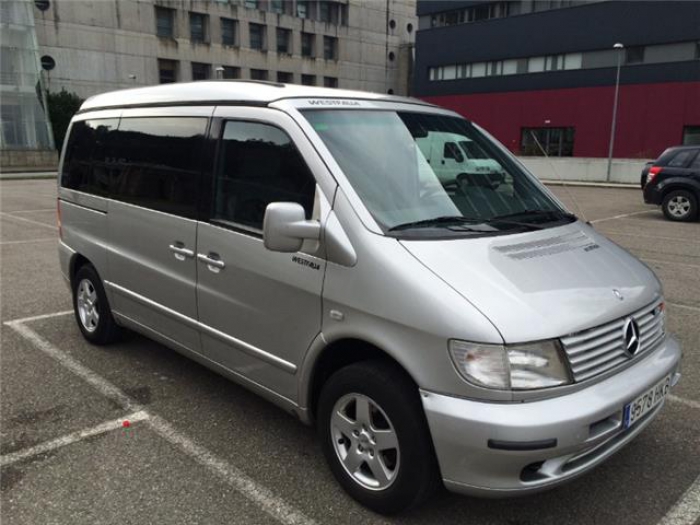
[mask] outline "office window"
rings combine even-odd
[[[546,57],[545,58],[545,71],[556,71],[564,69],[564,55],[551,55]]]
[[[635,46],[631,47],[625,48],[625,64],[639,64],[644,62],[644,53],[645,49],[644,46]]]
[[[571,53],[565,55],[564,60],[564,69],[567,70],[582,69],[582,53]]]
[[[574,140],[575,128],[571,127],[563,128],[522,128],[521,137],[520,154],[526,156],[544,156],[543,149],[547,156],[556,157],[565,157],[573,155]]]
[[[174,25],[175,11],[176,10],[157,6],[155,7],[156,23],[156,33],[158,37],[167,38],[174,38],[175,36],[174,30],[175,24]]]
[[[206,80],[211,78],[211,64],[192,62],[192,81]]]
[[[273,202],[293,202],[301,204],[304,208],[308,220],[312,215],[316,183],[305,162],[288,136],[278,128],[259,123],[230,121],[225,124],[215,182],[214,200],[212,220],[238,225],[261,231],[266,207]]]
[[[338,86],[338,79],[334,77],[330,77],[324,76],[324,87],[333,88],[337,88]]]
[[[190,28],[190,38],[192,42],[199,43],[204,43],[208,41],[208,16],[203,14],[190,12],[189,14]]]
[[[301,35],[302,57],[315,57],[315,35],[310,33],[306,33],[302,32]]]
[[[502,63],[502,74],[505,75],[517,74],[518,60],[511,59],[513,60],[504,60]]]
[[[294,82],[293,77],[293,73],[287,72],[277,72],[277,82],[282,83],[292,83]]]
[[[487,76],[497,76],[503,74],[503,61],[492,61],[487,64]]]
[[[276,29],[277,53],[292,54],[292,48],[291,44],[292,38],[292,31],[288,29],[280,28]]]
[[[321,1],[319,4],[319,19],[324,22],[335,24],[339,24],[341,20],[341,5],[334,2],[326,1]]]
[[[237,21],[233,19],[221,18],[221,29],[222,45],[229,46],[235,46],[237,42]]]
[[[112,198],[167,213],[193,218],[196,214],[197,192],[201,158],[200,154],[208,122],[206,118],[179,117],[175,118],[159,117],[142,118],[122,118],[115,136],[113,157],[119,159],[111,185],[110,192]]]
[[[309,17],[309,8],[307,0],[297,0],[296,5],[296,16],[304,19]]]
[[[685,126],[683,129],[683,134],[682,145],[700,145],[700,125],[696,126]]]
[[[482,62],[471,64],[471,78],[477,78],[486,76],[486,67],[487,63]]]
[[[323,36],[324,50],[324,59],[329,60],[337,60],[337,48],[338,42],[337,38],[328,36]]]
[[[316,84],[316,80],[314,75],[302,74],[301,77],[301,81],[302,85],[311,86],[315,86]]]
[[[223,66],[223,70],[222,75],[223,79],[237,79],[241,78],[241,69],[238,67],[227,66]]]
[[[159,81],[161,84],[168,83],[173,83],[177,81],[177,61],[171,60],[162,59],[158,59],[159,75]]]
[[[250,48],[260,50],[266,50],[265,37],[266,29],[264,25],[253,23],[249,23],[250,43]]]
[[[270,0],[270,11],[274,13],[281,14],[285,12],[285,0]]]
[[[114,158],[112,146],[113,136],[118,124],[118,119],[96,119],[98,120],[78,121],[73,123],[66,148],[66,154],[61,175],[61,186],[71,189],[102,196],[108,196],[110,181],[112,174],[116,167],[112,159]]]
[[[250,79],[255,80],[259,80],[264,81],[268,80],[268,72],[265,70],[255,69],[251,69],[250,72]]]
[[[545,67],[545,57],[532,57],[528,59],[528,63],[527,70],[529,73],[540,72],[544,71]]]
[[[259,4],[258,0],[245,0],[243,5],[247,8],[252,9],[257,9],[259,8]]]

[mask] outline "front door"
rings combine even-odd
[[[272,202],[296,202],[304,207],[308,220],[314,216],[316,182],[305,160],[289,134],[275,119],[271,110],[260,110],[260,118],[248,120],[222,120],[218,156],[212,182],[209,220],[199,223],[197,245],[198,273],[197,296],[203,351],[212,360],[292,401],[297,399],[296,370],[310,344],[321,329],[321,293],[326,264],[323,259],[302,251],[294,254],[271,252],[264,247],[262,236],[263,219],[266,206]]]

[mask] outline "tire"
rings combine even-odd
[[[349,495],[365,506],[381,514],[394,514],[418,505],[434,493],[441,483],[431,438],[416,385],[398,368],[386,362],[373,360],[353,364],[341,369],[331,376],[324,385],[320,394],[317,417],[317,429],[324,454],[336,479]],[[362,413],[370,413],[369,418],[362,417]],[[340,419],[338,412],[346,416]]]
[[[114,320],[101,280],[94,267],[90,263],[79,268],[72,282],[73,304],[76,321],[81,332],[85,339],[96,345],[107,345],[119,339],[120,329]]]
[[[688,190],[673,190],[664,197],[662,204],[662,210],[667,219],[674,221],[692,221],[697,217],[698,211],[698,202],[696,196]]]

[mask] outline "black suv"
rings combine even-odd
[[[661,205],[663,212],[668,219],[675,221],[692,221],[698,216],[698,204],[700,200],[700,146],[695,146],[683,146],[668,148],[649,168],[645,167],[646,177],[642,176],[644,201],[649,204]]]

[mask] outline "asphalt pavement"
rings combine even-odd
[[[668,328],[684,346],[683,378],[657,419],[632,443],[600,467],[569,484],[546,493],[510,500],[490,500],[462,497],[443,492],[425,506],[394,518],[381,517],[359,506],[341,490],[326,467],[314,431],[257,396],[164,347],[133,333],[109,348],[91,347],[81,336],[72,316],[70,295],[57,267],[56,180],[5,180],[0,183],[0,286],[1,290],[0,419],[0,519],[3,525],[36,524],[217,523],[238,524],[385,523],[538,525],[542,524],[691,525],[700,517],[700,223],[678,224],[665,220],[657,208],[643,205],[639,189],[552,186],[553,192],[600,231],[645,261],[662,278],[668,307]]]

